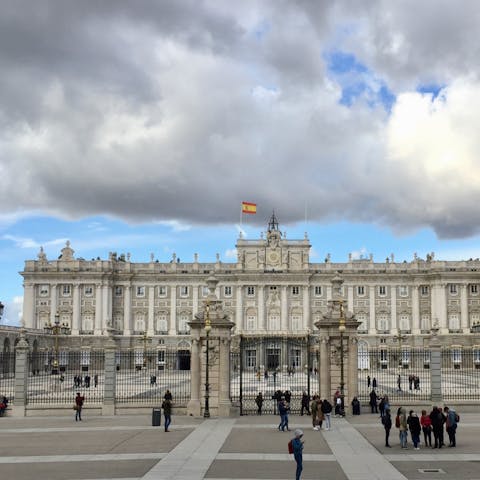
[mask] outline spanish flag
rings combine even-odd
[[[242,213],[249,214],[256,214],[257,206],[255,203],[246,202],[242,202]]]

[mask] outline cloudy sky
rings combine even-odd
[[[50,258],[55,258],[68,238],[79,257],[106,257],[110,250],[132,252],[133,261],[146,261],[152,251],[162,262],[170,259],[173,252],[188,262],[199,252],[200,260],[211,261],[218,251],[224,261],[233,261],[241,200],[258,203],[258,214],[247,219],[242,227],[251,238],[259,236],[273,208],[289,238],[302,237],[306,228],[313,245],[312,261],[322,261],[327,252],[337,261],[372,253],[378,262],[394,251],[398,261],[435,250],[438,258],[478,258],[480,225],[480,77],[480,9],[476,0],[399,0],[233,1],[221,0],[54,1],[0,0],[0,269],[0,298],[7,306],[3,322],[17,324],[21,305],[23,261],[35,257],[41,244]]]

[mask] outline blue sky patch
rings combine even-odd
[[[325,55],[328,72],[331,78],[337,82],[342,88],[342,95],[340,99],[340,103],[347,106],[352,106],[356,101],[361,100],[365,101],[371,108],[376,108],[380,103],[386,111],[390,112],[393,104],[396,98],[384,81],[379,78],[352,54],[340,51],[332,51]]]
[[[423,85],[419,85],[416,90],[420,93],[425,94],[431,94],[432,96],[432,100],[434,100],[445,87],[445,85],[430,84],[427,84]]]

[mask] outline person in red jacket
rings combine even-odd
[[[432,445],[432,423],[430,417],[427,413],[426,410],[422,410],[422,414],[420,420],[421,425],[424,436],[425,446],[427,446],[431,447]]]

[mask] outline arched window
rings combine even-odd
[[[365,369],[369,369],[370,367],[369,351],[367,343],[363,341],[359,341],[358,344],[358,352],[357,356],[358,360],[358,369],[362,370]]]
[[[278,312],[270,312],[268,318],[268,330],[273,331],[280,330],[280,316]]]
[[[156,331],[159,333],[167,333],[168,331],[168,327],[167,314],[164,312],[162,312],[156,315]]]
[[[459,317],[458,313],[450,313],[448,316],[448,326],[449,330],[454,331],[456,331],[460,330],[460,324]]]
[[[386,313],[382,313],[378,315],[377,320],[377,327],[379,331],[383,332],[387,332],[390,328],[388,315]]]
[[[411,330],[410,325],[410,318],[408,314],[401,314],[399,318],[399,329],[402,331],[409,331]]]
[[[181,313],[179,317],[178,329],[179,333],[183,334],[187,334],[188,333],[190,329],[188,323],[190,320],[190,315],[187,313]]]
[[[82,330],[86,332],[92,332],[93,330],[93,315],[89,314],[85,314],[82,319]]]
[[[421,317],[421,331],[424,332],[429,332],[431,327],[430,316],[429,314],[422,314]]]
[[[146,330],[145,319],[145,314],[142,312],[137,312],[135,315],[135,326],[134,331],[137,332],[142,332]]]

